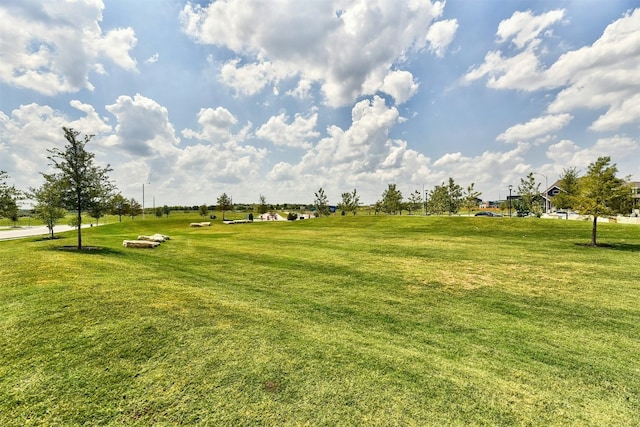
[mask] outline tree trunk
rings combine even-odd
[[[78,242],[77,249],[80,250],[82,249],[82,233],[81,229],[82,224],[81,207],[81,200],[80,191],[78,191],[77,194],[77,228],[78,226],[77,232]]]
[[[78,211],[77,225],[78,229],[77,231],[78,241],[78,250],[81,250],[82,248],[82,220],[81,213],[82,212]]]
[[[597,228],[597,217],[595,214],[593,217],[593,224],[592,228],[591,241],[590,246],[597,246],[596,240]]]

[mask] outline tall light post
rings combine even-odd
[[[145,184],[144,182],[142,185],[142,215],[144,221],[145,215]],[[146,183],[148,185],[151,183],[149,182]]]
[[[537,172],[532,172],[545,178],[545,194],[544,198],[545,206],[544,212],[545,214],[548,213],[548,196],[547,192],[549,187],[548,188],[548,183],[547,176],[541,173]]]
[[[514,187],[510,184],[508,187],[509,191],[509,217],[511,217],[511,205],[512,201],[511,197],[512,187]]]

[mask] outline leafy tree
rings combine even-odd
[[[463,205],[467,210],[470,215],[472,209],[478,205],[477,201],[482,193],[474,190],[475,183],[472,182],[467,188],[464,194],[463,199]]]
[[[408,212],[412,214],[412,211],[420,209],[422,204],[422,193],[418,190],[416,190],[412,193],[411,193],[408,199],[408,203],[406,204]]]
[[[9,218],[13,222],[13,226],[16,227],[19,219],[18,212],[17,210],[13,212],[12,212]]]
[[[378,201],[377,200],[373,206],[374,210],[374,214],[376,215],[380,212],[382,211],[382,202],[383,201],[379,200]]]
[[[580,179],[577,170],[574,166],[574,168],[564,169],[562,174],[558,182],[558,186],[561,191],[556,196],[552,197],[551,201],[554,206],[559,209],[573,209],[577,202],[580,191]]]
[[[518,216],[526,216],[533,212],[536,216],[540,217],[542,213],[542,207],[540,189],[539,191],[540,183],[537,183],[533,172],[530,172],[526,178],[522,178],[518,190],[520,199],[514,202]]]
[[[592,215],[593,221],[590,246],[597,246],[597,218],[603,216],[618,213],[622,213],[630,211],[631,201],[632,196],[627,182],[623,179],[616,177],[617,171],[617,166],[610,164],[611,160],[609,156],[604,157],[600,157],[594,162],[589,165],[586,175],[580,179],[580,191],[576,205],[581,214]]]
[[[98,224],[100,218],[104,217],[111,209],[110,203],[113,195],[109,194],[101,198],[97,199],[93,206],[89,209],[89,213],[91,217],[96,219],[96,224]]]
[[[498,207],[502,215],[505,211],[509,209],[509,202],[507,201],[501,201]]]
[[[448,204],[449,199],[448,192],[447,188],[443,182],[441,185],[436,185],[429,193],[429,198],[428,211],[429,213],[438,215],[442,214],[447,210],[449,203]]]
[[[316,210],[316,216],[326,215],[325,216],[330,214],[330,211],[328,203],[328,199],[322,187],[317,191],[319,192],[314,193],[315,198],[314,202],[314,206]]]
[[[94,164],[94,154],[86,150],[86,144],[92,139],[93,135],[85,135],[83,139],[79,139],[80,133],[70,128],[63,127],[64,134],[67,141],[63,151],[57,148],[48,150],[50,163],[58,172],[54,174],[43,174],[45,180],[59,183],[61,190],[61,199],[62,207],[76,212],[77,230],[77,248],[82,249],[82,213],[93,208],[107,199],[115,188],[108,178],[108,173],[113,170],[108,166],[100,168]]]
[[[354,214],[352,215],[356,215],[358,208],[360,204],[360,198],[355,188],[351,194],[351,203],[350,208],[349,210]]]
[[[155,216],[158,218],[162,218],[163,214],[163,211],[161,207],[157,207],[155,210]]]
[[[122,222],[122,218],[123,214],[126,215],[130,207],[129,202],[122,194],[118,193],[111,197],[110,203],[111,213],[114,215],[118,215],[119,219],[119,222]]]
[[[512,209],[516,212],[518,217],[524,217],[528,216],[531,212],[530,207],[520,198],[515,198],[511,200],[511,205]]]
[[[68,224],[70,227],[77,228],[79,227],[78,218],[75,216],[74,216],[70,218]]]
[[[257,206],[257,213],[260,215],[267,213],[269,210],[269,208],[266,202],[266,199],[264,195],[260,194],[259,199],[259,203]]]
[[[54,239],[54,227],[58,221],[66,216],[66,210],[61,207],[61,190],[55,186],[56,183],[46,181],[43,185],[37,189],[33,188],[30,189],[30,197],[36,201],[34,208],[35,217],[43,222],[47,227],[50,233],[50,237]]]
[[[224,193],[218,197],[217,202],[218,207],[222,212],[222,219],[224,222],[225,218],[225,212],[226,210],[230,210],[232,207],[232,201],[230,197]]]
[[[337,207],[341,210],[343,216],[347,212],[352,212],[354,216],[357,212],[359,204],[359,197],[355,188],[352,193],[342,193],[342,200]]]
[[[388,188],[384,191],[382,195],[381,206],[382,211],[388,214],[392,214],[401,213],[403,196],[400,190],[398,190],[396,184],[388,184]]]
[[[443,181],[441,185],[436,185],[430,192],[429,199],[430,201],[428,207],[430,213],[437,214],[442,214],[446,212],[450,215],[459,212],[463,200],[462,187],[455,182],[453,178],[449,178],[447,185]]]
[[[198,207],[200,208],[198,210],[200,215],[204,217],[208,214],[208,206],[205,204],[202,205]]]
[[[138,202],[133,198],[131,198],[128,205],[128,213],[134,221],[136,216],[141,214],[142,212],[142,207],[140,203]]]
[[[164,205],[162,208],[162,212],[168,219],[171,210],[168,205]]]
[[[95,204],[89,211],[90,217],[95,218],[96,220],[96,224],[98,224],[100,218],[104,217],[105,213],[107,209],[107,206],[102,204]]]
[[[462,187],[456,183],[455,183],[454,179],[450,177],[446,189],[447,189],[448,207],[448,211],[449,215],[456,213],[458,213],[462,204]]]
[[[342,215],[345,215],[345,212],[350,210],[351,204],[352,204],[351,197],[351,193],[346,192],[348,193],[342,193],[341,198],[342,196],[342,201],[337,204],[337,208],[341,211]]]
[[[11,219],[14,223],[17,222],[18,214],[18,202],[22,196],[22,193],[13,186],[9,186],[6,181],[9,177],[5,171],[0,171],[0,217],[6,217]]]

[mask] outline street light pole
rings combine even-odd
[[[145,218],[145,184],[144,182],[142,185],[142,213],[143,221]],[[150,182],[145,183],[147,184],[150,184]]]
[[[509,217],[513,216],[511,214],[511,196],[511,194],[513,185],[512,187],[511,183],[508,187],[509,191]]]

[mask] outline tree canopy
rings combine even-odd
[[[6,217],[15,222],[18,218],[18,202],[22,195],[20,191],[15,188],[15,186],[11,186],[6,182],[9,177],[5,171],[0,171],[0,217]]]
[[[269,211],[269,207],[267,204],[266,199],[264,195],[260,194],[259,198],[259,202],[257,206],[257,213],[260,215],[267,213]]]
[[[61,198],[62,190],[58,188],[59,182],[55,181],[46,181],[43,185],[36,189],[32,188],[30,196],[37,202],[34,208],[35,217],[43,222],[49,230],[51,239],[54,239],[54,227],[59,219],[65,218],[66,210],[62,207]]]
[[[316,211],[316,215],[320,216],[323,215],[330,215],[330,209],[328,203],[328,199],[322,187],[317,191],[319,192],[314,193],[315,198],[314,201],[314,206]]]
[[[422,192],[418,190],[415,190],[414,192],[409,195],[408,199],[407,208],[409,211],[409,213],[411,213],[422,208],[423,201],[422,200]]]
[[[397,184],[388,184],[388,188],[383,192],[381,202],[381,210],[386,213],[391,214],[401,213],[402,205],[402,201],[403,197],[401,191],[397,189]]]
[[[56,148],[48,149],[50,165],[58,171],[52,174],[42,174],[46,181],[60,189],[60,199],[61,207],[76,212],[77,238],[77,248],[82,249],[82,213],[89,210],[98,209],[109,198],[115,187],[108,177],[108,173],[112,171],[109,165],[101,168],[94,163],[94,154],[86,150],[86,146],[92,139],[94,135],[85,135],[80,139],[80,132],[70,128],[63,127],[64,135],[67,142],[63,150]]]
[[[351,212],[356,215],[359,204],[360,199],[355,188],[352,193],[345,192],[341,194],[342,200],[337,207],[342,211],[343,215],[347,212]]]
[[[218,207],[222,212],[222,219],[224,222],[225,216],[225,211],[231,209],[232,207],[232,201],[230,197],[225,193],[224,193],[218,197],[217,202]]]
[[[542,201],[539,188],[541,183],[537,183],[533,172],[530,172],[526,178],[521,178],[520,184],[518,187],[518,193],[520,197],[514,203],[518,216],[527,216],[533,212],[536,216],[540,217],[542,213]]]
[[[463,196],[463,205],[467,210],[469,214],[473,208],[478,206],[478,200],[482,193],[474,189],[475,183],[472,182],[467,188]]]
[[[559,209],[573,209],[577,202],[577,199],[579,195],[580,189],[579,177],[577,169],[574,167],[572,168],[564,169],[558,182],[558,186],[561,190],[557,195],[553,196],[551,200],[554,206]]]
[[[463,201],[463,196],[462,187],[456,183],[453,178],[450,177],[446,185],[443,181],[441,185],[437,185],[430,191],[428,207],[429,212],[435,214],[441,214],[446,212],[450,215],[458,213]]]
[[[133,221],[134,220],[136,216],[142,214],[143,210],[141,205],[135,198],[131,198],[128,203],[128,213],[131,217]]]
[[[600,216],[621,213],[630,212],[632,195],[629,187],[627,181],[616,176],[618,171],[616,165],[611,163],[610,156],[600,157],[594,162],[589,165],[586,175],[580,179],[580,191],[576,201],[576,206],[580,213],[587,215],[591,215],[593,220],[590,246],[597,246],[597,220]]]
[[[129,201],[121,194],[115,194],[111,199],[109,204],[111,209],[111,213],[119,216],[119,222],[122,222],[122,216],[128,214],[130,207]]]

